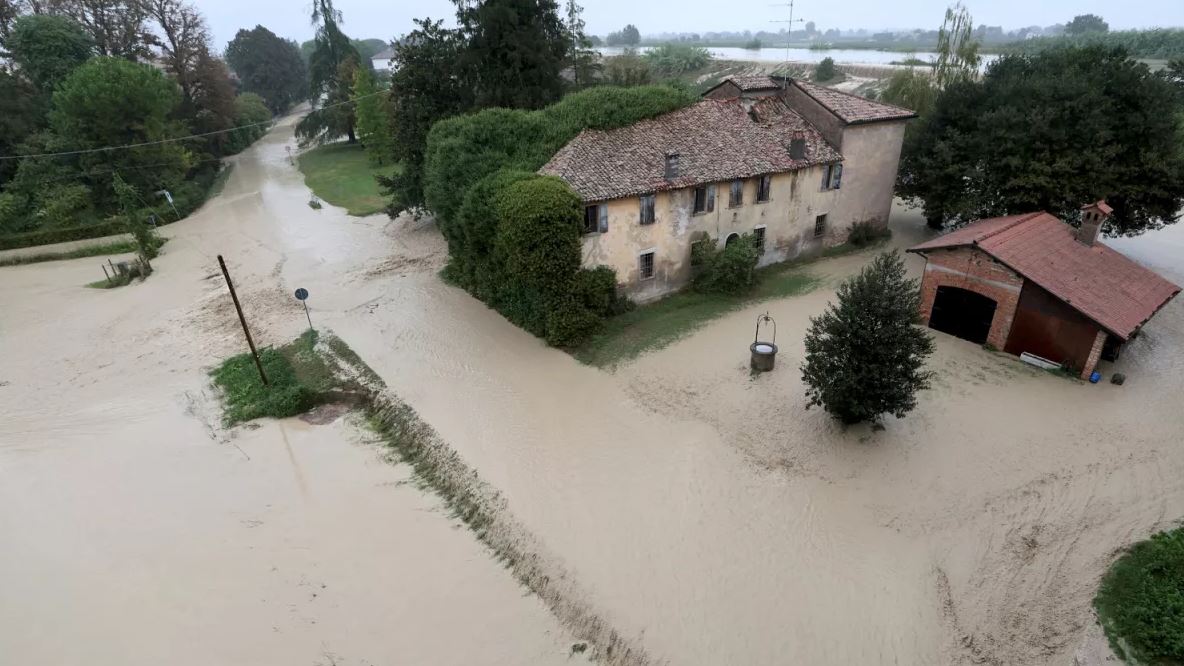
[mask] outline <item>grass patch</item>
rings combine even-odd
[[[347,209],[350,215],[363,216],[381,212],[389,202],[381,193],[375,175],[390,176],[396,168],[390,166],[378,167],[372,166],[360,144],[336,143],[319,147],[302,154],[298,161],[308,187],[321,199],[333,205]]]
[[[118,241],[62,252],[52,252],[12,257],[0,260],[0,267],[44,262],[49,261],[64,260],[116,254],[133,253],[137,251],[135,242],[131,240]]]
[[[229,358],[210,373],[216,386],[221,389],[225,405],[223,422],[226,426],[263,417],[284,418],[300,414],[326,401],[326,394],[340,385],[331,364],[316,349],[317,333],[310,329],[291,343],[278,347],[267,347],[260,349],[260,358],[269,382],[269,386],[263,386],[251,355],[246,353]]]
[[[1094,603],[1099,619],[1114,650],[1124,660],[1148,664],[1184,664],[1184,527],[1172,531],[1158,533],[1148,540],[1136,544],[1114,563],[1103,579]]]
[[[611,368],[635,358],[646,352],[663,348],[711,321],[729,313],[757,302],[800,295],[810,292],[821,284],[821,279],[807,273],[806,267],[821,259],[837,257],[881,247],[891,236],[883,233],[861,245],[847,243],[827,248],[816,257],[772,265],[757,270],[757,283],[751,292],[742,296],[699,293],[688,289],[608,319],[602,329],[581,345],[568,351],[577,359],[586,364],[602,368]]]

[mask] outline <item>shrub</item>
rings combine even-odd
[[[712,55],[706,48],[684,44],[663,44],[646,52],[644,56],[654,71],[664,76],[677,76],[706,66],[712,61]]]
[[[925,332],[914,326],[919,320],[919,294],[916,281],[907,279],[903,262],[896,251],[881,254],[857,275],[843,282],[837,291],[838,305],[832,303],[822,315],[812,318],[805,340],[806,356],[801,368],[807,388],[808,406],[819,406],[846,424],[878,419],[885,412],[901,418],[916,406],[916,392],[927,387],[931,373],[924,370],[924,361],[933,351],[933,341]]]
[[[1149,540],[1136,544],[1114,563],[1103,579],[1094,603],[1102,625],[1119,655],[1140,663],[1184,663],[1184,528],[1156,534]]]
[[[853,224],[850,228],[847,240],[848,243],[856,247],[866,247],[891,236],[891,232],[886,225],[881,225],[871,221],[861,221]]]
[[[88,225],[0,236],[0,250],[13,249],[80,240],[120,234],[126,231],[123,219],[116,219]]]
[[[602,326],[603,318],[587,308],[574,297],[566,297],[552,302],[545,321],[545,338],[548,344],[559,347],[571,347],[579,345]]]
[[[825,57],[816,67],[814,73],[814,79],[818,82],[824,82],[833,80],[838,77],[838,72],[835,67],[835,63],[832,57]]]
[[[481,179],[466,192],[455,219],[451,221],[440,220],[439,226],[449,245],[449,252],[452,259],[453,277],[459,285],[466,288],[479,298],[488,301],[493,295],[493,290],[500,282],[504,263],[495,249],[495,237],[497,230],[497,199],[505,188],[517,182],[536,177],[533,173],[518,170],[502,169]]]
[[[525,285],[547,294],[566,293],[570,291],[572,279],[581,266],[581,250],[579,231],[582,211],[580,198],[561,179],[541,176],[514,183],[505,188],[497,198],[498,232],[496,241],[500,252],[505,257],[507,273]]]
[[[575,274],[571,291],[574,296],[586,308],[600,317],[606,317],[622,313],[628,309],[631,302],[626,298],[620,296],[617,291],[617,280],[615,272],[612,268],[605,266],[598,266],[592,269],[581,269]]]
[[[756,265],[759,259],[754,237],[750,234],[744,234],[720,250],[715,249],[714,242],[709,239],[695,244],[693,248],[692,264],[699,268],[693,282],[694,289],[701,292],[737,295],[750,291],[756,283]]]

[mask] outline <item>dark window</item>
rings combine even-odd
[[[760,176],[758,182],[756,202],[766,202],[770,200],[771,196],[771,175]]]
[[[583,234],[608,232],[608,205],[600,204],[586,206],[583,228]]]
[[[740,235],[736,233],[732,233],[725,239],[725,247],[731,246],[735,242],[740,239]]]
[[[740,207],[743,203],[743,180],[738,179],[731,182],[729,205],[731,207]]]
[[[822,190],[836,189],[840,189],[843,168],[841,164],[834,164],[824,166]]]
[[[669,180],[674,179],[679,177],[679,154],[667,154],[665,160],[665,179]]]
[[[714,210],[715,194],[715,185],[705,185],[694,188],[694,197],[693,212],[697,214],[705,212],[711,212]]]
[[[639,255],[639,261],[640,279],[648,279],[654,277],[654,251],[648,251]]]
[[[765,241],[766,227],[759,227],[754,229],[754,242],[759,254],[763,254],[765,247]]]
[[[650,194],[639,196],[640,206],[640,215],[639,220],[641,225],[653,224],[655,220],[655,195]]]
[[[824,235],[826,231],[827,221],[827,214],[822,214],[817,216],[816,216],[814,228],[814,237],[820,237]]]

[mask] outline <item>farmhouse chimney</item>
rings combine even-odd
[[[1076,235],[1078,241],[1088,246],[1093,246],[1096,242],[1102,227],[1109,216],[1112,212],[1112,208],[1102,200],[1081,207],[1081,223]]]

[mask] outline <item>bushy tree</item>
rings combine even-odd
[[[389,94],[376,86],[373,74],[368,67],[357,67],[355,74],[353,95],[358,134],[367,155],[372,163],[379,165],[389,162],[393,152],[393,145],[389,120]]]
[[[759,253],[752,234],[745,234],[735,239],[721,249],[717,249],[715,241],[709,238],[696,243],[693,247],[694,256],[692,262],[698,269],[694,277],[693,286],[696,291],[732,295],[739,295],[749,292],[756,284],[756,267],[759,260]]]
[[[805,340],[806,356],[801,368],[810,406],[819,406],[845,424],[877,420],[885,413],[901,418],[916,407],[916,392],[928,387],[931,374],[924,369],[925,360],[933,351],[933,341],[925,331],[914,325],[919,323],[919,293],[916,281],[907,279],[903,262],[896,251],[879,255],[857,275],[843,282],[837,292],[837,303],[830,304],[821,316],[812,318]]]
[[[334,6],[332,0],[314,0],[311,19],[317,27],[313,50],[309,59],[310,96],[314,103],[323,103],[323,108],[316,109],[299,122],[295,130],[302,143],[325,142],[345,136],[351,144],[356,141],[354,109],[350,103],[355,71],[360,66],[365,66],[352,42],[341,30],[342,15]]]
[[[653,71],[663,76],[673,77],[705,67],[712,61],[712,55],[706,48],[685,44],[675,44],[667,43],[649,50],[643,56]]]
[[[1065,34],[1070,35],[1081,35],[1093,33],[1105,33],[1109,31],[1109,24],[1099,16],[1092,14],[1085,15],[1076,15],[1065,27]]]
[[[933,109],[906,138],[897,191],[911,202],[923,204],[926,216],[934,226],[957,225],[984,217],[1041,210],[1072,219],[1083,202],[1105,199],[1116,209],[1107,226],[1110,232],[1132,234],[1173,222],[1184,201],[1184,167],[1178,147],[1179,132],[1176,95],[1172,85],[1120,49],[1095,46],[1053,49],[1035,54],[1008,54],[993,63],[981,81],[956,82],[939,94]]]
[[[606,38],[607,45],[612,46],[637,46],[640,42],[640,34],[638,29],[633,24],[628,24],[620,31],[610,33]]]
[[[299,49],[294,42],[279,37],[263,26],[257,26],[251,30],[239,30],[226,49],[227,61],[238,76],[244,91],[256,93],[262,97],[273,114],[281,114],[308,96],[308,76],[306,66]]]
[[[44,125],[48,105],[47,100],[29,83],[0,68],[0,155],[11,155],[19,153],[18,148],[21,144]],[[0,160],[0,188],[4,185],[16,171],[18,164],[16,160]]]
[[[926,73],[921,73],[910,67],[893,73],[885,87],[880,93],[879,100],[915,111],[918,115],[924,117],[932,107],[938,93],[930,75]]]
[[[461,113],[472,107],[473,97],[467,73],[459,59],[465,42],[459,31],[442,28],[442,22],[426,19],[414,21],[418,28],[394,46],[390,101],[390,123],[392,139],[392,160],[403,167],[391,178],[378,178],[392,198],[388,211],[394,213],[424,207],[424,162],[429,130],[435,122]]]
[[[974,36],[973,19],[968,9],[959,2],[947,9],[943,23],[938,33],[937,60],[934,70],[933,82],[940,91],[952,84],[976,79],[981,61],[979,53],[980,43]]]
[[[622,55],[608,58],[605,70],[605,78],[610,85],[624,87],[648,85],[652,79],[650,66],[646,60],[639,55],[635,49],[627,48]]]
[[[835,79],[838,75],[833,58],[826,57],[815,66],[814,75],[814,80],[818,82],[826,82]]]
[[[46,8],[61,12],[77,21],[91,36],[99,55],[131,59],[146,58],[151,56],[149,45],[155,40],[145,25],[148,18],[147,6],[143,0],[63,0],[59,2],[46,2]]]
[[[564,82],[561,74],[573,46],[555,0],[485,0],[478,3],[458,3],[457,21],[467,40],[461,59],[473,73],[477,106],[535,109],[555,101],[563,94]]]
[[[18,65],[20,74],[47,95],[53,92],[53,88],[94,53],[94,45],[92,39],[76,22],[64,16],[48,15],[25,15],[16,20],[5,45],[13,61]]]
[[[225,149],[226,154],[235,154],[242,151],[267,132],[267,122],[273,117],[263,98],[259,95],[247,92],[235,97],[235,115],[234,124],[238,128],[231,132]]]

